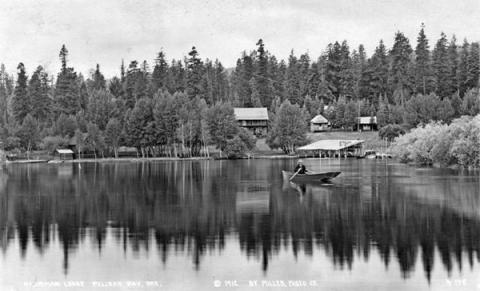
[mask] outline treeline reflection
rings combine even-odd
[[[91,240],[100,252],[108,245],[104,242],[110,233],[116,243],[135,252],[157,248],[163,262],[167,263],[169,255],[179,252],[189,253],[195,266],[201,268],[201,258],[210,250],[223,250],[228,236],[237,235],[242,251],[247,255],[259,258],[263,269],[267,271],[270,260],[283,248],[290,249],[296,256],[300,251],[310,256],[320,249],[324,250],[337,266],[350,268],[356,257],[369,258],[370,252],[377,251],[387,267],[393,259],[398,262],[403,276],[407,277],[420,258],[428,280],[434,265],[435,251],[439,253],[443,267],[449,272],[457,265],[460,269],[465,266],[464,257],[471,267],[480,260],[480,219],[467,213],[462,213],[459,202],[453,208],[446,203],[432,203],[420,195],[415,195],[415,186],[402,187],[402,182],[390,168],[380,176],[374,167],[361,170],[368,179],[356,178],[330,186],[320,186],[281,184],[279,169],[290,166],[283,161],[213,161],[207,162],[194,161],[190,162],[91,164],[40,165],[9,167],[4,169],[0,179],[0,247],[6,253],[11,242],[18,241],[23,257],[31,241],[38,252],[43,253],[55,237],[62,245],[64,270],[68,271],[70,253],[86,240]],[[467,205],[478,202],[478,181],[459,185],[471,200]]]

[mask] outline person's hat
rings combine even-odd
[[[300,159],[296,162],[299,163],[303,163],[303,160]]]

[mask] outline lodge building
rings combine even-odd
[[[259,108],[234,108],[235,119],[237,120],[239,126],[247,129],[251,132],[258,137],[266,136],[268,129],[268,113],[267,108],[263,107]]]

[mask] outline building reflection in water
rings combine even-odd
[[[341,268],[351,268],[354,259],[362,255],[367,261],[372,250],[379,253],[387,268],[393,259],[399,264],[402,276],[408,277],[420,258],[427,280],[430,280],[436,250],[440,254],[441,264],[449,273],[456,264],[459,269],[477,264],[480,259],[480,195],[478,178],[465,173],[431,170],[410,175],[406,166],[389,166],[382,168],[375,164],[351,166],[337,165],[345,174],[332,185],[296,185],[282,182],[279,171],[292,166],[290,161],[193,161],[189,162],[161,162],[85,164],[80,167],[74,164],[15,166],[5,168],[0,175],[0,247],[5,254],[12,242],[18,242],[22,258],[30,244],[41,254],[57,238],[63,250],[63,272],[68,273],[70,253],[86,240],[92,241],[101,255],[108,233],[124,251],[158,248],[162,261],[168,266],[169,255],[180,252],[189,254],[196,268],[201,268],[202,257],[212,250],[223,251],[227,237],[236,236],[244,255],[258,258],[264,271],[268,272],[269,262],[283,248],[290,248],[295,256],[300,252],[313,257],[316,251],[325,251],[335,264]]]

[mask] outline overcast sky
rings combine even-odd
[[[169,58],[183,58],[194,44],[202,58],[218,59],[227,67],[232,67],[243,50],[253,50],[259,37],[263,39],[268,50],[279,58],[286,58],[292,48],[298,54],[309,51],[311,58],[316,58],[330,42],[346,39],[352,49],[363,42],[369,56],[381,38],[390,48],[396,30],[404,31],[414,47],[420,24],[424,21],[431,48],[442,30],[450,37],[455,34],[460,44],[465,37],[470,41],[480,41],[480,1],[476,0],[312,0],[161,0],[34,0],[12,1],[3,1],[0,11],[0,62],[5,64],[10,72],[14,72],[18,62],[24,62],[29,74],[39,65],[43,65],[50,72],[58,72],[60,66],[58,53],[62,44],[66,44],[69,51],[69,65],[86,75],[99,62],[104,73],[108,78],[118,73],[122,57],[127,65],[131,60],[148,61],[151,65],[160,48],[164,50]]]

